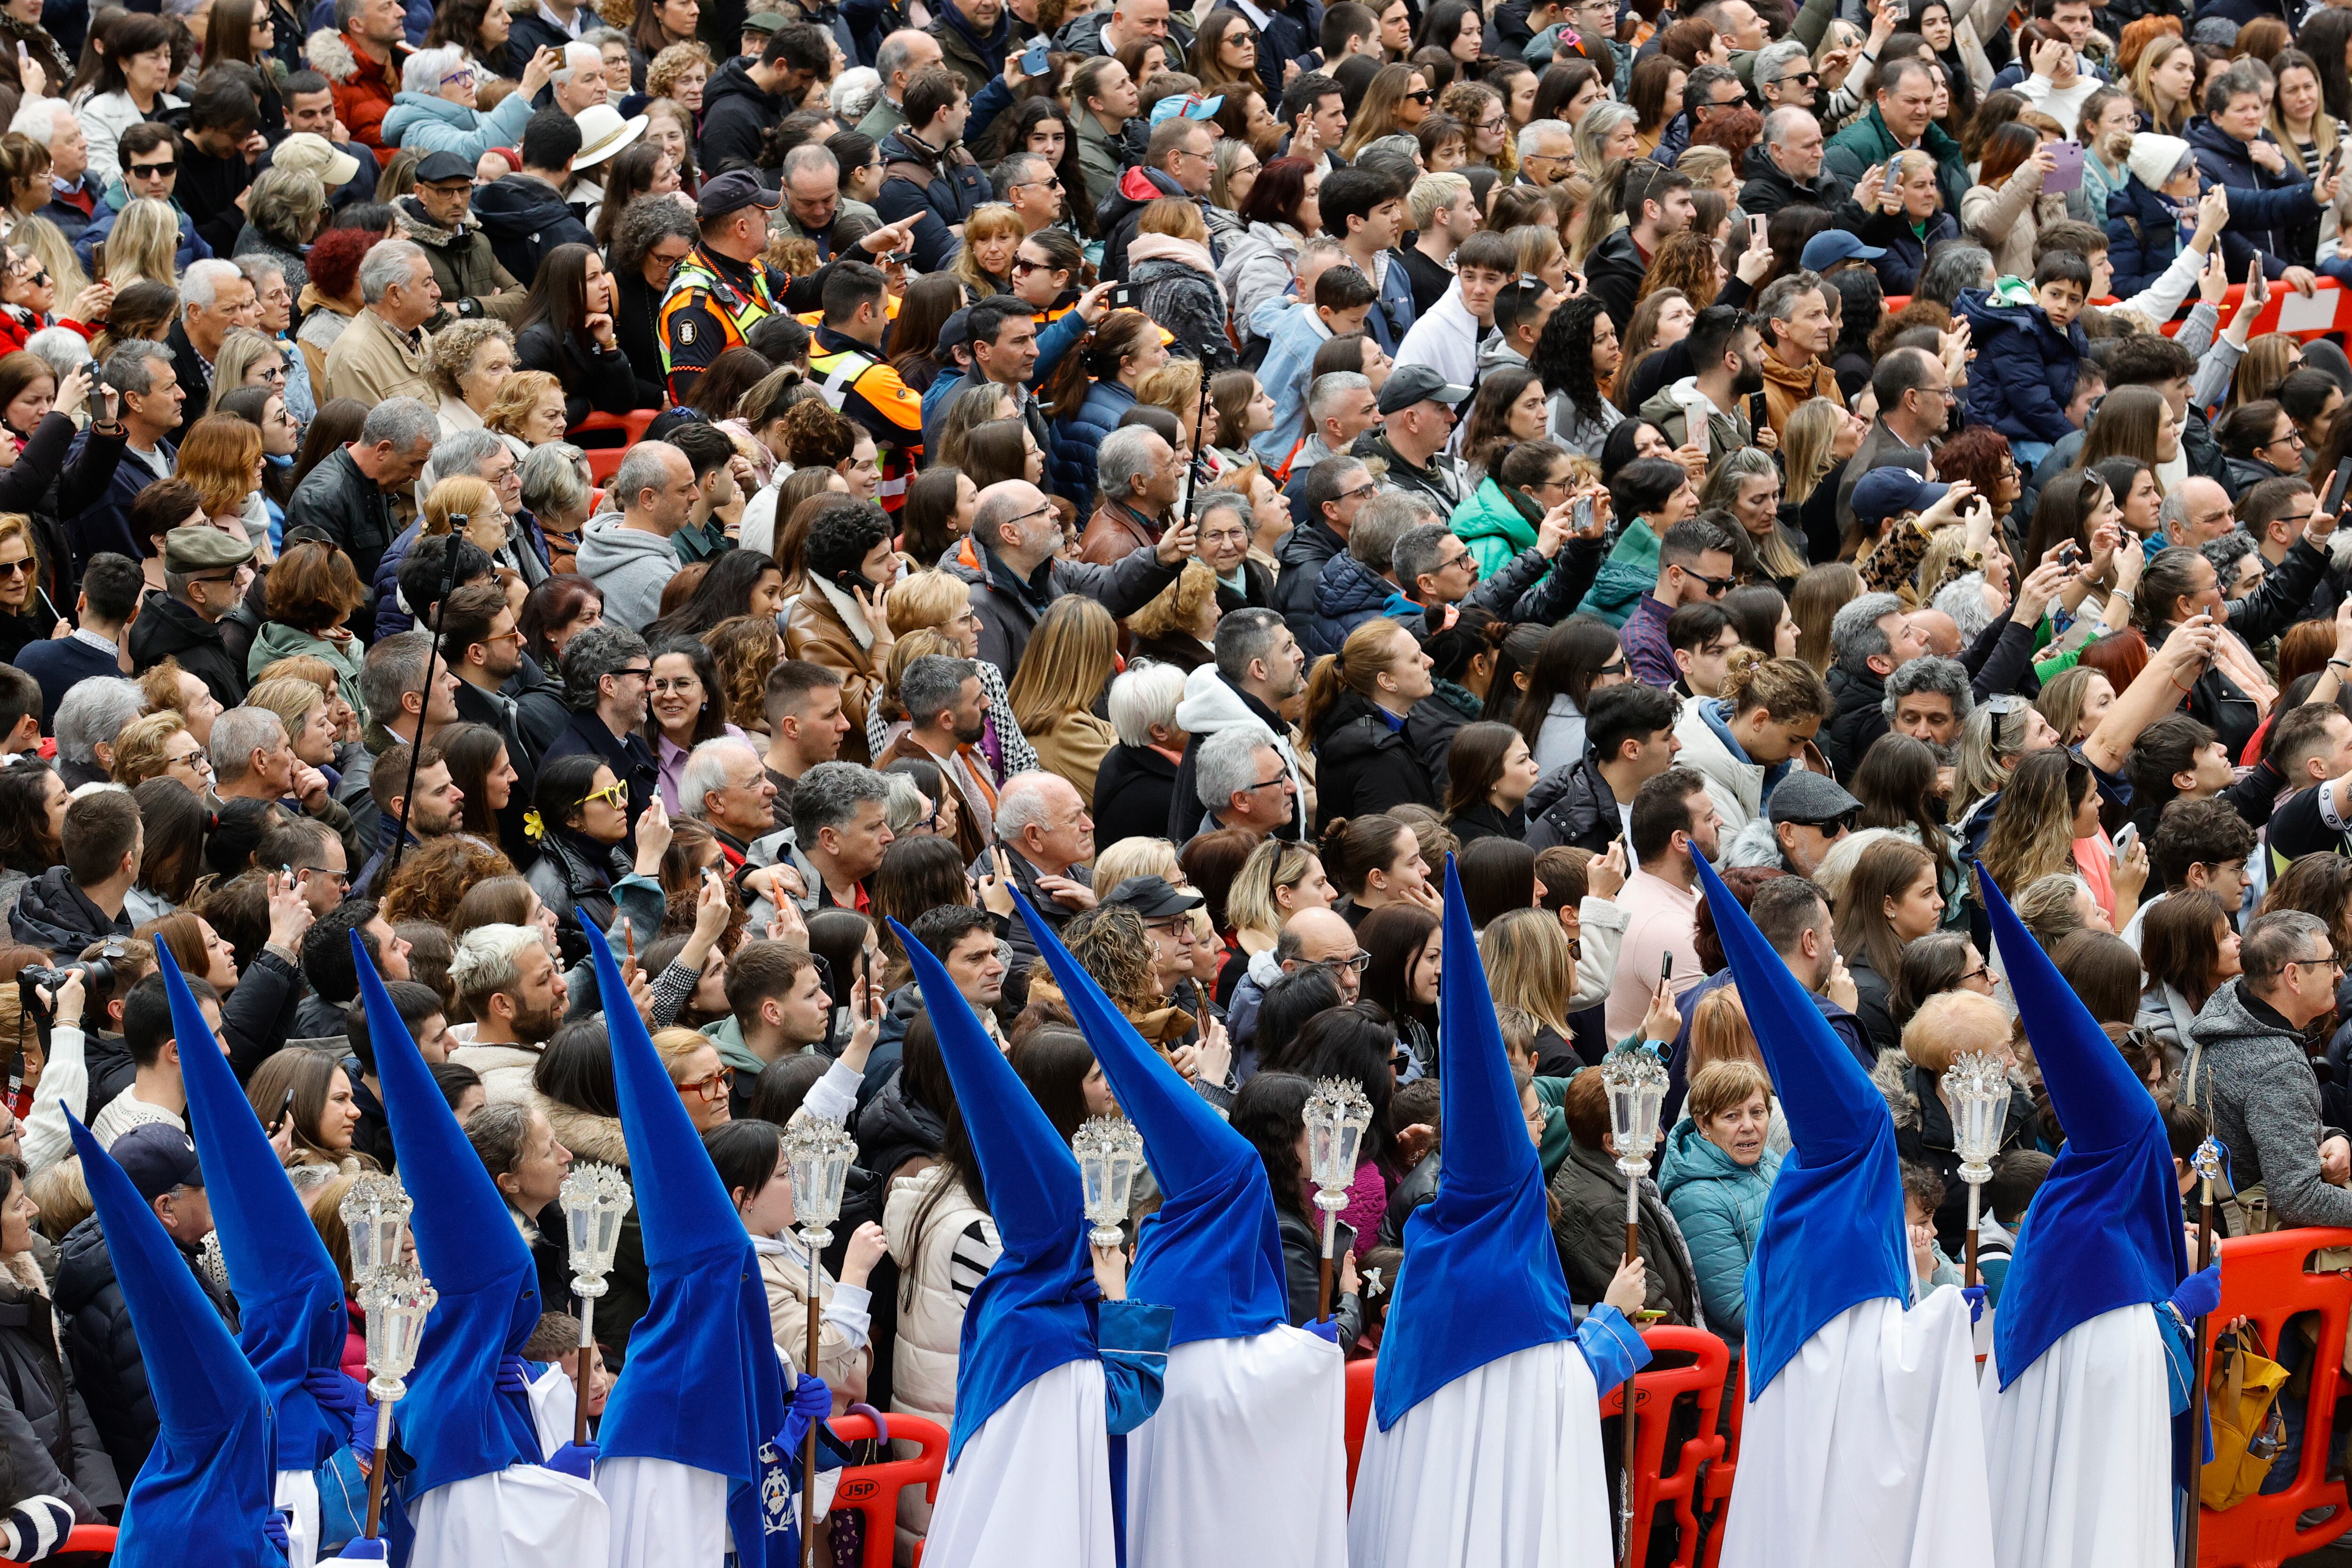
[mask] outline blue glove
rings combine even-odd
[[[1984,1286],[1964,1287],[1962,1292],[1969,1306],[1970,1321],[1972,1327],[1980,1322],[1987,1302],[1987,1291]]]
[[[1336,1317],[1328,1320],[1311,1320],[1301,1326],[1310,1332],[1335,1345],[1339,1344],[1339,1326]]]
[[[386,1542],[381,1538],[355,1537],[340,1547],[336,1554],[340,1560],[356,1560],[386,1561],[388,1556]]]
[[[313,1368],[303,1375],[303,1386],[320,1408],[335,1413],[349,1420],[360,1415],[367,1406],[364,1385],[339,1369]]]
[[[778,1439],[780,1447],[787,1454],[798,1455],[811,1426],[827,1419],[831,1412],[832,1392],[824,1381],[811,1373],[802,1373],[791,1391],[787,1416]]]
[[[590,1479],[592,1464],[600,1457],[600,1447],[593,1443],[586,1444],[566,1443],[546,1460],[547,1468],[585,1481]]]
[[[290,1538],[287,1521],[283,1513],[274,1510],[264,1517],[263,1531],[265,1535],[282,1553],[290,1551]]]
[[[501,1358],[495,1377],[495,1386],[499,1392],[528,1396],[536,1374],[533,1363],[517,1356],[508,1355]]]
[[[370,1403],[352,1416],[350,1424],[350,1447],[363,1467],[372,1468],[376,1459],[376,1421],[375,1407]]]
[[[2221,1304],[2220,1264],[2216,1263],[2183,1280],[2171,1296],[2170,1302],[2184,1319],[2192,1322],[2215,1311]]]

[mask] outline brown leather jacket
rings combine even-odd
[[[1081,537],[1080,560],[1093,564],[1111,566],[1138,550],[1150,551],[1158,545],[1159,531],[1147,531],[1145,521],[1129,507],[1106,501],[1096,510]]]
[[[805,660],[843,672],[842,703],[851,727],[840,744],[839,760],[867,763],[872,760],[865,724],[869,705],[881,695],[882,684],[878,666],[822,590],[812,583],[791,603],[785,637],[788,658]]]

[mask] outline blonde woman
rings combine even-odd
[[[344,691],[344,669],[322,653],[297,653],[269,661],[254,678],[256,683],[282,678],[304,680],[319,687],[327,698],[339,744],[347,745],[359,743],[364,724]],[[356,695],[358,665],[355,659],[349,677],[352,683],[352,695]]]
[[[1811,513],[1815,496],[1829,475],[1856,449],[1867,425],[1827,397],[1814,397],[1792,410],[1780,440],[1785,474],[1783,498]],[[1824,504],[1830,528],[1834,531],[1834,513]]]
[[[457,475],[439,480],[425,500],[419,538],[449,533],[454,518],[466,518],[465,538],[490,555],[507,544],[507,520],[493,486],[471,475]]]
[[[1242,950],[1252,956],[1273,952],[1284,924],[1302,909],[1329,909],[1339,895],[1325,875],[1320,858],[1310,847],[1270,837],[1254,850],[1235,876],[1226,898],[1227,915]]]
[[[283,394],[288,368],[287,351],[262,331],[234,327],[226,333],[215,358],[209,403],[215,405],[230,392],[247,387],[259,387]]]
[[[322,689],[310,681],[286,678],[257,682],[247,693],[247,705],[275,712],[284,726],[297,761],[313,768],[332,765],[336,755],[332,711]]]
[[[179,715],[167,710],[141,716],[120,731],[114,740],[114,758],[110,773],[113,782],[131,789],[152,778],[169,776],[178,780],[201,797],[212,788],[213,775],[205,748],[196,740]]]
[[[1127,617],[1124,625],[1136,640],[1132,654],[1174,666],[1187,672],[1214,660],[1213,634],[1220,614],[1216,574],[1204,560],[1195,557],[1188,560],[1175,581],[1150,602]]]
[[[55,224],[35,214],[20,219],[7,233],[8,246],[33,258],[51,277],[55,297],[58,301],[79,301],[91,281],[75,257],[69,242]],[[80,312],[84,306],[75,305],[75,318],[93,326]]]
[[[505,437],[519,460],[532,448],[562,439],[568,420],[562,384],[550,372],[527,371],[511,374],[499,387],[481,416],[484,426]]]
[[[1039,769],[1040,759],[1014,719],[1003,672],[991,661],[978,658],[979,620],[971,610],[970,585],[953,574],[929,568],[907,574],[889,592],[886,613],[893,635],[901,647],[925,632],[936,634],[945,645],[929,649],[974,660],[990,703],[982,748],[1000,761],[1003,777]],[[903,731],[906,716],[892,698],[870,706],[866,721],[870,754],[880,756]],[[894,657],[887,687],[895,693],[898,672],[905,664]]]
[[[150,198],[137,198],[127,204],[107,238],[107,266],[103,281],[112,285],[117,294],[134,283],[148,282],[176,288],[175,260],[180,237],[177,216],[170,204]]]
[[[1564,1005],[1577,992],[1577,963],[1559,919],[1549,910],[1528,909],[1508,910],[1490,922],[1478,938],[1479,953],[1497,1007],[1517,1006],[1538,1021],[1538,1032],[1534,1056],[1540,1062],[1573,1050]]]
[[[1027,230],[1010,205],[990,202],[975,208],[964,225],[964,240],[949,270],[968,286],[976,300],[1013,293],[1012,272],[1017,250]]]
[[[1097,774],[1104,757],[1118,742],[1115,730],[1093,711],[1117,666],[1117,625],[1108,610],[1090,598],[1072,593],[1056,601],[1037,622],[1008,689],[1012,715],[1036,751],[1040,767],[1070,782],[1091,810]]]
[[[1350,163],[1364,146],[1382,136],[1412,132],[1432,111],[1434,96],[1421,68],[1400,62],[1381,67],[1368,84],[1355,117],[1351,119],[1339,148],[1341,159]]]
[[[1189,885],[1175,845],[1166,837],[1130,836],[1100,848],[1092,867],[1091,886],[1098,900],[1108,898],[1122,880],[1139,876],[1159,876],[1178,888]]]

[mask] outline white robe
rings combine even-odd
[[[1614,1535],[1601,1444],[1596,1384],[1578,1345],[1563,1340],[1513,1352],[1448,1383],[1381,1432],[1376,1415],[1368,1420],[1347,1537],[1352,1568],[1604,1568],[1612,1562]]]
[[[1301,1328],[1283,1324],[1259,1335],[1193,1342],[1170,1350],[1162,1403],[1129,1439],[1128,1537],[1129,1568],[1344,1568],[1346,1554],[1345,1363],[1339,1347]]]
[[[2169,1384],[2163,1338],[2151,1307],[2136,1305],[2104,1313],[2068,1331],[2003,1391],[1996,1365],[1988,1365],[1979,1393],[1990,1473],[1996,1568],[2166,1568],[2175,1561]]]
[[[633,1457],[598,1462],[594,1471],[597,1488],[609,1503],[613,1523],[608,1568],[719,1568],[730,1546],[726,1508],[731,1483],[727,1476],[664,1459]]]
[[[1069,1362],[1037,1377],[996,1410],[969,1439],[943,1480],[924,1550],[924,1568],[1113,1568],[1117,1557],[1109,1489],[1105,1373],[1099,1360]],[[1233,1507],[1234,1498],[1207,1500],[1211,1507]]]
[[[1865,1301],[1838,1315],[1811,1337],[1746,1412],[1740,1460],[1728,1510],[1721,1568],[1984,1568],[1992,1562],[1984,1433],[1978,1402],[1968,1302],[1956,1287],[1945,1287],[1909,1310],[1890,1297]]]
[[[436,1488],[418,1499],[410,1510],[415,1532],[409,1568],[607,1568],[610,1523],[605,1500],[591,1483],[539,1465],[520,1464]]]
[[[314,1568],[320,1539],[320,1511],[315,1474],[308,1470],[278,1470],[273,1501],[288,1517],[288,1568]]]

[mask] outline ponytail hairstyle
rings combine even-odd
[[[1307,685],[1302,727],[1311,746],[1320,742],[1320,726],[1345,689],[1377,705],[1380,678],[1393,669],[1402,658],[1419,657],[1419,645],[1396,621],[1376,616],[1360,624],[1348,637],[1339,654],[1318,659]]]
[[[1056,417],[1073,416],[1082,407],[1093,381],[1114,379],[1126,359],[1144,350],[1159,324],[1137,310],[1114,310],[1089,331],[1076,350],[1065,354],[1039,395]]]

